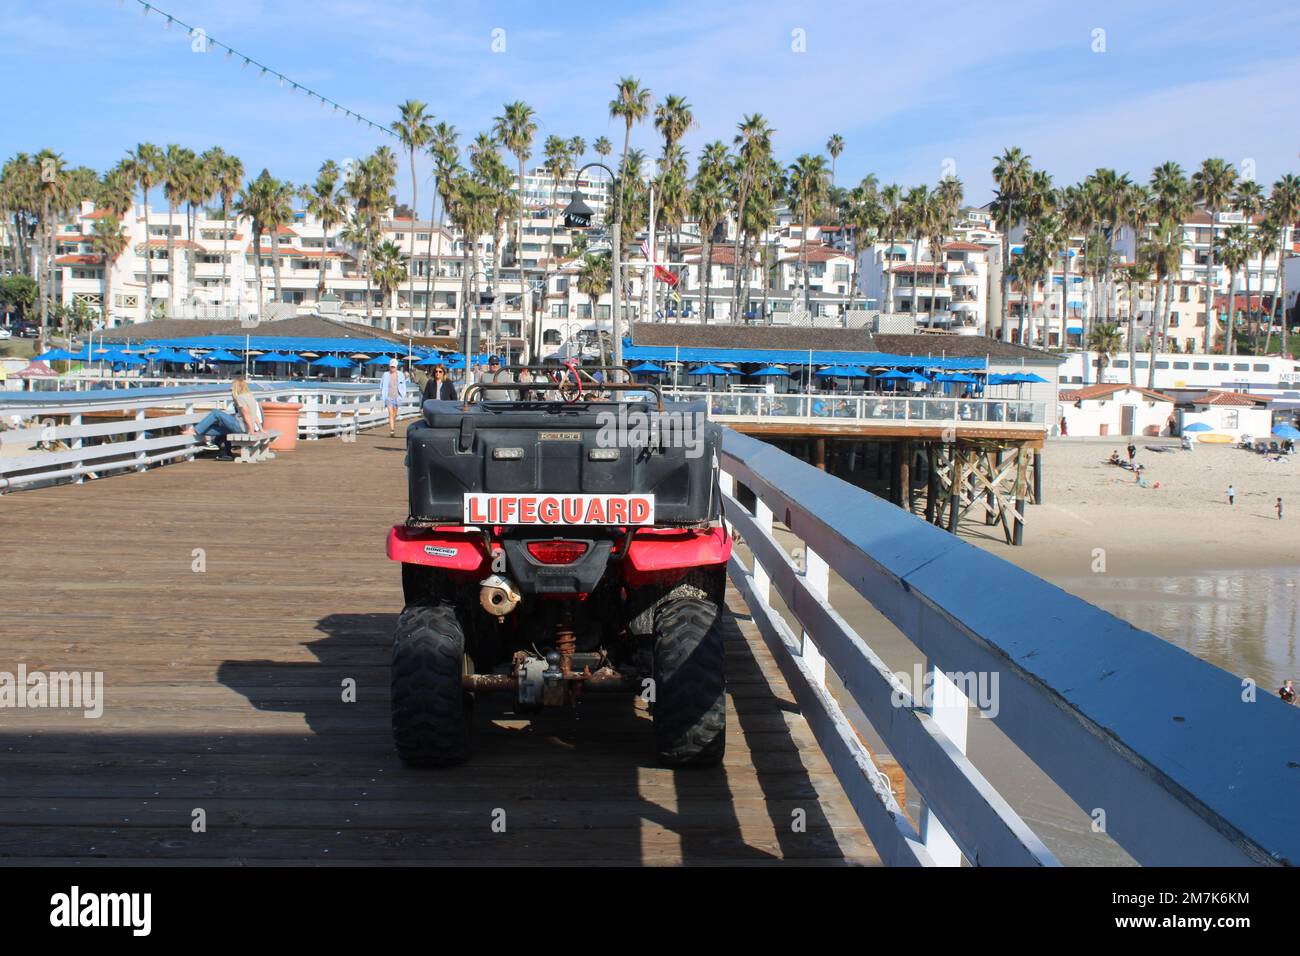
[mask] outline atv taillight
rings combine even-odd
[[[530,541],[526,546],[530,555],[539,562],[550,565],[559,565],[570,564],[582,556],[588,549],[587,543],[578,541],[558,540]]]

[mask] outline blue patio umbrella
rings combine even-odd
[[[364,363],[366,366],[375,365],[387,365],[393,356],[389,354],[380,354]]]
[[[1300,438],[1300,430],[1286,423],[1281,423],[1274,426],[1272,430],[1273,435],[1280,438],[1294,441]]]
[[[1194,432],[1208,432],[1213,430],[1212,427],[1202,422],[1195,422],[1182,428],[1183,433]]]
[[[35,357],[32,361],[63,361],[77,358],[77,356],[67,350],[59,348],[54,348],[41,355]]]
[[[977,384],[977,378],[964,374],[942,374],[935,377],[934,381],[944,383]]]
[[[735,369],[724,367],[714,364],[707,364],[691,370],[688,374],[697,375],[735,375],[739,374]]]
[[[833,365],[815,372],[815,376],[822,377],[851,378],[863,378],[868,377],[868,373],[860,368],[853,366]]]
[[[668,374],[668,370],[656,364],[649,362],[644,362],[631,368],[630,371],[634,373],[641,374],[663,375]]]
[[[1036,374],[1030,373],[1015,373],[1009,377],[1008,375],[1009,380],[1019,383],[1046,383],[1048,380]]]
[[[306,361],[297,355],[283,353],[269,352],[255,358],[254,361],[258,363],[287,363],[292,364]]]
[[[907,373],[894,369],[877,376],[877,378],[884,380],[899,380],[908,379],[911,373]]]
[[[332,355],[327,355],[310,362],[311,367],[344,369],[343,368],[349,369],[353,368],[353,363],[348,359]]]
[[[444,365],[445,361],[441,355],[434,353],[414,363],[418,367],[423,367],[430,368],[439,365]]]
[[[755,377],[771,377],[780,376],[782,377],[790,375],[789,370],[775,366],[767,366],[749,374]]]
[[[154,361],[184,364],[195,362],[195,358],[192,354],[187,352],[169,348],[165,348],[151,356]]]
[[[225,363],[238,363],[244,361],[241,357],[227,350],[219,349],[206,355],[205,359],[210,362]]]
[[[146,364],[146,360],[137,355],[126,353],[110,357],[105,355],[105,360],[109,360],[117,364],[131,366],[137,366]]]

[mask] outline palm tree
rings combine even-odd
[[[521,299],[521,324],[527,340],[531,341],[528,307],[530,296],[524,273],[522,234],[522,223],[526,208],[524,201],[525,193],[525,161],[530,154],[537,126],[533,119],[534,110],[521,100],[504,105],[503,114],[496,118],[494,128],[497,141],[516,157],[518,164],[519,211],[516,220],[515,254],[517,259]]]
[[[593,145],[594,151],[603,158],[608,157],[612,151],[612,145],[608,139],[604,136],[599,136]]]
[[[1215,282],[1215,225],[1218,213],[1228,205],[1236,184],[1236,173],[1232,166],[1223,159],[1211,158],[1203,161],[1201,167],[1192,177],[1192,184],[1197,202],[1203,206],[1210,219],[1205,288],[1206,326],[1204,349],[1207,354],[1213,349],[1214,337],[1215,315],[1213,293]]]
[[[408,278],[408,272],[405,253],[393,241],[385,240],[376,247],[372,263],[373,279],[381,292],[381,311],[383,327],[391,332],[395,331],[395,321],[391,325],[388,318],[388,307],[397,290]]]
[[[824,157],[801,154],[788,169],[791,198],[797,203],[801,214],[801,238],[800,257],[801,279],[803,287],[804,310],[810,313],[810,293],[807,258],[809,221],[811,211],[824,201],[828,191],[828,178],[829,174]]]
[[[434,127],[429,147],[434,163],[435,195],[441,211],[438,216],[438,249],[431,269],[426,279],[426,329],[432,331],[431,311],[433,296],[433,282],[441,267],[443,233],[450,195],[452,181],[461,168],[459,162],[458,133],[453,125],[441,122]],[[434,230],[430,229],[429,250],[432,255],[432,249]]]
[[[1010,233],[1012,228],[1020,222],[1024,215],[1020,207],[1023,195],[1030,182],[1032,171],[1030,157],[1017,147],[1006,148],[1000,157],[996,157],[993,173],[996,186],[996,193],[993,205],[995,219],[1002,231],[1002,264],[1000,317],[1003,341],[1010,341],[1010,331],[1007,321],[1007,273],[1010,267]],[[1020,336],[1023,342],[1023,308]]]
[[[137,145],[135,152],[128,154],[126,168],[141,188],[144,202],[145,234],[144,252],[146,275],[145,304],[145,315],[146,321],[152,318],[152,265],[153,257],[149,245],[151,237],[149,191],[162,177],[166,160],[163,151],[152,143],[142,143]]]
[[[944,262],[942,249],[945,236],[951,228],[961,205],[963,190],[960,180],[953,176],[945,176],[930,196],[930,207],[926,213],[927,240],[932,260],[930,310],[930,323],[933,327],[934,309],[936,301],[939,271]]]
[[[570,141],[555,135],[549,135],[543,145],[544,162],[543,167],[552,181],[549,215],[553,214],[556,204],[557,192],[562,181],[566,179],[572,162],[570,150]],[[555,229],[551,228],[548,241],[547,262],[547,271],[553,267]]]
[[[575,163],[581,160],[586,153],[587,147],[585,138],[580,135],[575,135],[570,138],[568,142],[568,146],[571,158]]]
[[[1264,211],[1266,198],[1259,183],[1253,180],[1242,179],[1238,183],[1232,201],[1233,207],[1243,216],[1246,230],[1253,233],[1246,244],[1248,252],[1245,267],[1245,283],[1247,323],[1251,335],[1252,351],[1255,345],[1254,323],[1255,313],[1250,304],[1250,258],[1260,249],[1256,236],[1253,232],[1255,221]],[[1260,300],[1262,304],[1264,260],[1261,254],[1260,265]]]
[[[1038,285],[1046,283],[1050,276],[1060,243],[1063,224],[1060,218],[1052,211],[1046,211],[1029,220],[1026,228],[1019,267],[1019,271],[1026,302],[1032,312],[1032,305]],[[1039,333],[1036,340],[1039,347],[1047,347],[1048,339],[1045,290],[1040,315],[1041,322]],[[1062,344],[1064,340],[1064,326],[1062,326]],[[1026,309],[1022,307],[1022,321]],[[1021,344],[1026,344],[1022,335]]]
[[[1172,300],[1172,280],[1181,270],[1181,261],[1186,244],[1182,234],[1182,218],[1170,218],[1161,221],[1146,244],[1144,254],[1155,270],[1157,282],[1156,307],[1153,316],[1149,338],[1149,365],[1148,388],[1155,388],[1155,358],[1159,342],[1167,335],[1169,305]],[[1165,302],[1161,309],[1161,283],[1165,286]]]
[[[351,215],[344,223],[338,237],[346,244],[356,251],[356,259],[366,278],[366,310],[367,324],[370,324],[371,308],[371,284],[373,272],[369,265],[376,242],[377,232],[371,219],[359,210],[354,210]],[[260,298],[261,275],[259,266],[258,277]]]
[[[1136,385],[1136,352],[1137,348],[1136,331],[1136,323],[1143,289],[1152,277],[1152,263],[1144,248],[1139,247],[1133,261],[1127,264],[1127,277],[1130,301],[1127,341],[1129,360],[1129,372],[1130,384]],[[1151,322],[1154,326],[1154,311]],[[1093,331],[1100,326],[1093,326]]]
[[[1115,235],[1122,225],[1124,204],[1132,184],[1127,175],[1117,174],[1113,169],[1099,168],[1092,175],[1096,196],[1098,224],[1102,230],[1106,245],[1104,272],[1102,284],[1106,299],[1105,320],[1109,323],[1113,318],[1113,291],[1111,283],[1111,275]]]
[[[520,198],[512,189],[512,175],[494,146],[486,149],[475,149],[472,164],[478,180],[484,187],[491,206],[491,226],[493,237],[493,281],[500,285],[502,253],[507,225],[517,214]],[[498,348],[501,340],[501,308],[503,296],[499,294],[493,296],[492,309],[492,342],[494,351]],[[540,348],[540,341],[533,342],[530,354],[536,355]],[[541,323],[536,323],[539,336]]]
[[[112,292],[112,272],[116,262],[128,246],[128,239],[122,230],[122,223],[116,216],[111,214],[95,221],[92,247],[103,257],[104,277],[104,285],[102,315],[105,326],[111,326]]]
[[[237,199],[236,208],[237,215],[251,220],[254,237],[254,251],[258,293],[258,313],[260,318],[264,301],[261,259],[261,236],[265,233],[271,234],[275,294],[278,302],[282,297],[278,240],[278,230],[292,220],[292,208],[291,204],[292,188],[290,184],[274,179],[265,168],[258,177],[247,185],[244,191]]]
[[[168,295],[168,315],[174,314],[176,297],[176,269],[174,219],[174,212],[177,205],[184,200],[191,165],[197,160],[193,151],[175,144],[170,144],[166,150],[163,166],[162,181],[164,189],[164,194],[168,201],[168,226],[167,245],[169,290]]]
[[[664,139],[664,147],[660,164],[661,174],[660,194],[663,198],[659,208],[666,222],[681,221],[675,214],[685,215],[687,180],[684,161],[680,156],[678,145],[682,137],[694,122],[693,110],[683,96],[669,95],[655,109],[654,126]],[[657,248],[656,223],[650,223],[650,243],[652,250]]]
[[[1243,266],[1247,266],[1247,308],[1249,308],[1249,274],[1248,269],[1250,237],[1245,225],[1235,224],[1214,238],[1218,260],[1229,271],[1229,283],[1227,307],[1225,354],[1234,354],[1236,307],[1236,279]]]
[[[919,311],[919,265],[920,243],[928,233],[928,217],[933,210],[927,187],[922,185],[910,189],[903,201],[902,210],[902,218],[906,232],[912,237],[912,304],[911,311],[914,321]]]
[[[737,227],[734,285],[731,308],[731,321],[735,322],[739,311],[744,311],[745,305],[741,303],[741,283],[749,262],[747,240],[750,233],[746,227],[752,220],[748,207],[751,195],[760,176],[767,168],[771,158],[771,137],[773,132],[765,118],[759,113],[743,116],[733,143],[738,147],[735,175],[736,195],[735,204]],[[766,226],[766,220],[760,229]]]
[[[327,160],[319,168],[317,178],[311,186],[305,189],[303,197],[307,205],[307,211],[321,223],[323,233],[320,263],[317,286],[317,298],[318,306],[325,293],[327,260],[329,252],[330,230],[344,219],[346,210],[339,184],[341,172],[339,166],[332,160]]]
[[[723,221],[726,211],[725,177],[728,158],[726,146],[719,140],[705,146],[701,153],[691,194],[691,213],[699,225],[702,240],[701,273],[701,321],[707,324],[711,315],[711,300],[712,240],[719,223]]]
[[[222,291],[221,300],[224,307],[226,301],[227,279],[227,266],[229,258],[229,213],[230,207],[244,177],[244,167],[240,159],[217,148],[211,151],[212,159],[213,188],[221,200],[223,226],[222,231],[222,276],[221,283]]]
[[[1284,263],[1290,234],[1296,221],[1300,216],[1300,175],[1286,174],[1273,185],[1268,202],[1269,217],[1277,226],[1278,267],[1276,273],[1275,294],[1271,305],[1264,349],[1266,355],[1271,341],[1271,336],[1274,314],[1278,317],[1281,324],[1282,350],[1287,352],[1289,330],[1286,303],[1286,284]]]
[[[1093,327],[1086,338],[1086,350],[1098,353],[1098,382],[1104,377],[1104,371],[1114,353],[1120,351],[1123,345],[1122,337],[1116,324],[1107,322]]]
[[[836,187],[836,162],[839,156],[843,152],[845,144],[844,140],[840,134],[836,133],[830,136],[827,142],[826,147],[827,151],[831,158],[830,181],[830,186],[832,190]]]
[[[40,273],[42,280],[40,290],[41,320],[41,332],[40,345],[44,348],[48,329],[49,309],[54,293],[53,271],[55,220],[60,210],[67,205],[68,183],[67,169],[61,155],[46,148],[34,156],[34,168],[38,171],[34,184],[34,192],[39,198],[39,219],[41,227],[41,256],[42,262]]]
[[[607,364],[605,341],[597,316],[597,310],[599,299],[611,286],[612,267],[610,257],[604,254],[586,256],[580,269],[577,284],[578,291],[590,299],[592,320],[600,345],[602,366]]]
[[[873,245],[878,237],[882,219],[882,208],[875,175],[869,174],[849,192],[846,210],[842,217],[852,230],[853,265],[845,307],[845,327],[848,322],[848,312],[852,309],[858,287],[860,254],[864,232],[871,236],[869,240]]]
[[[625,125],[625,137],[620,165],[620,170],[626,166],[629,151],[631,130],[634,124],[643,121],[649,113],[653,95],[650,90],[641,88],[639,79],[628,76],[620,79],[616,85],[616,96],[609,104],[609,114],[611,118],[622,119]],[[622,207],[626,200],[624,184],[620,184],[619,206]],[[600,151],[602,137],[597,142],[597,151]]]
[[[216,190],[216,168],[225,154],[218,146],[195,158],[191,165],[185,188],[185,198],[187,206],[187,232],[189,240],[187,255],[187,292],[190,300],[196,300],[196,252],[201,251],[198,241],[198,228],[199,212],[213,196]]]
[[[1153,197],[1151,215],[1158,225],[1158,232],[1161,238],[1156,248],[1161,256],[1171,254],[1167,248],[1177,235],[1180,257],[1182,246],[1182,224],[1189,218],[1193,207],[1193,196],[1192,189],[1180,165],[1175,162],[1166,162],[1154,170],[1151,179],[1151,190]],[[1169,312],[1173,299],[1173,280],[1181,270],[1181,258],[1161,274],[1159,262],[1153,265],[1157,272],[1163,279],[1158,277],[1157,282],[1163,281],[1165,289],[1165,305],[1163,311],[1157,310],[1160,322],[1160,334],[1162,338],[1167,330]],[[1160,298],[1157,290],[1157,305]]]
[[[415,225],[418,220],[418,185],[415,164],[416,151],[424,149],[430,142],[433,136],[432,117],[427,111],[427,104],[418,100],[409,99],[399,105],[399,117],[392,127],[407,151],[412,187],[412,227],[410,235],[410,260],[415,258]],[[411,297],[409,323],[414,327],[414,296]],[[426,270],[429,264],[425,262]]]
[[[477,279],[477,266],[478,238],[491,230],[493,225],[494,199],[491,188],[476,177],[465,172],[460,172],[454,181],[451,194],[452,200],[449,211],[454,223],[459,226],[465,237],[463,270],[465,276]],[[473,317],[467,296],[464,305],[463,347],[468,369],[473,347]]]
[[[880,190],[880,219],[881,229],[886,237],[885,268],[885,314],[892,314],[894,310],[894,301],[895,282],[892,266],[893,249],[897,236],[905,227],[905,213],[906,209],[902,188],[896,184],[890,184]]]

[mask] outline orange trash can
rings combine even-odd
[[[264,427],[268,430],[275,430],[280,433],[270,444],[271,450],[284,451],[292,450],[296,447],[298,435],[299,413],[302,403],[288,402],[268,402],[259,403],[263,413]]]

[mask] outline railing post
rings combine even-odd
[[[191,449],[187,459],[193,461],[195,457],[195,449],[202,440],[196,433],[195,440],[195,444]],[[185,404],[185,415],[188,417],[194,415],[194,402],[191,400]]]
[[[77,413],[70,416],[69,421],[70,427],[78,429],[78,433],[72,438],[71,448],[78,450],[83,447],[83,440],[79,432],[80,427],[82,424],[82,417],[81,413]],[[75,484],[80,484],[84,483],[86,479],[84,474],[78,474],[75,479]],[[75,465],[79,470],[83,467],[84,461],[78,460]]]
[[[827,562],[810,547],[805,546],[805,568],[804,575],[807,586],[812,593],[824,600],[828,599],[829,569]],[[825,687],[825,659],[806,630],[802,630],[801,635],[802,656],[810,672],[819,685]]]
[[[143,449],[137,452],[135,469],[140,472],[147,470],[147,455],[145,450]],[[146,408],[142,407],[136,410],[135,420],[140,423],[145,423],[147,419]],[[136,441],[142,441],[145,430],[143,427],[138,427],[134,433]]]
[[[770,574],[755,554],[753,565],[754,591],[764,605],[770,605]],[[754,515],[756,525],[764,532],[770,534],[773,522],[773,514],[771,508],[756,494]]]
[[[926,686],[922,688],[924,708],[947,738],[964,754],[967,746],[968,699],[933,661],[927,660]],[[926,847],[935,863],[940,866],[961,866],[962,854],[954,840],[927,806],[923,812],[921,834]]]

